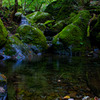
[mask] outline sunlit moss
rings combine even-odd
[[[45,12],[41,12],[37,11],[37,12],[32,13],[26,16],[30,24],[31,23],[32,24],[36,22],[45,22],[47,20],[51,19],[51,15],[50,14]]]
[[[72,23],[77,26],[81,28],[80,29],[84,32],[86,32],[87,26],[90,18],[91,18],[90,14],[88,10],[84,10],[80,11],[76,16],[73,16],[70,20],[69,18],[68,24]]]
[[[29,25],[23,25],[19,26],[19,28],[17,29],[17,33],[19,33],[20,37],[24,43],[25,43],[36,45],[40,45],[38,46],[42,47],[46,49],[47,45],[46,43],[46,39],[44,35],[40,29],[33,27],[32,27]]]
[[[57,45],[57,42],[58,38],[60,42],[61,42],[66,46],[74,45],[79,48],[81,47],[81,42],[83,42],[82,37],[83,37],[81,29],[77,26],[72,24],[71,24],[67,26],[59,33],[59,34],[54,37],[53,44],[56,45]]]

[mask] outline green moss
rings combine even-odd
[[[4,45],[7,40],[8,33],[1,19],[0,20],[0,47],[1,45],[2,47],[3,43]]]
[[[82,30],[85,34],[87,30],[87,27],[89,20],[91,17],[89,11],[85,10],[81,10],[83,11],[80,11],[77,15],[72,17],[69,21],[68,24],[72,23],[77,26],[80,27],[81,31]]]
[[[49,4],[45,10],[45,11],[49,13],[53,16],[54,16],[54,18],[58,20],[62,20],[68,17],[71,11],[72,12],[76,10],[74,9],[72,0],[57,0]]]
[[[77,15],[75,14],[77,13],[72,12],[69,16],[71,18]]]
[[[49,13],[37,11],[38,12],[35,12],[26,16],[29,20],[29,24],[30,22],[32,24],[36,22],[37,23],[38,22],[42,22],[40,23],[47,21],[45,20],[51,19],[51,15]]]
[[[19,34],[18,33],[14,35],[8,37],[9,43],[19,45],[23,45],[22,41],[19,39]]]
[[[90,26],[88,24],[87,33],[87,37],[91,36],[90,35]]]
[[[47,20],[44,24],[50,28],[52,27],[55,21],[56,20]]]
[[[46,49],[47,45],[46,43],[46,39],[44,35],[40,29],[33,27],[32,27],[29,25],[23,25],[19,26],[19,28],[17,29],[17,33],[19,33],[20,37],[24,43],[25,43],[36,45],[40,45],[38,46],[42,47]]]
[[[46,28],[45,24],[41,23],[39,23],[35,26],[38,28],[43,32],[44,32]]]
[[[56,22],[56,24],[51,27],[50,30],[52,30],[52,32],[54,32],[58,33],[64,28],[65,22],[64,20],[59,20],[61,21]]]
[[[79,48],[80,50],[81,44],[82,42],[83,44],[83,35],[81,30],[78,26],[71,24],[67,26],[59,33],[59,34],[54,37],[53,44],[56,45],[57,45],[58,38],[59,40],[59,41],[63,43],[64,45],[68,47],[68,46],[72,45],[76,48],[78,49]]]
[[[15,36],[17,35],[11,35],[13,36],[9,36],[6,44],[5,47],[4,53],[7,55],[12,56],[16,54],[16,50],[14,49],[12,45],[15,44],[13,45],[23,46],[23,42],[22,44],[21,39],[20,41],[18,37]]]

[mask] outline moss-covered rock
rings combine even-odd
[[[17,33],[19,33],[20,37],[24,43],[36,45],[41,47],[45,49],[46,49],[47,45],[46,43],[46,39],[44,35],[40,29],[33,27],[29,25],[23,25],[19,26],[19,28],[17,29]]]
[[[41,30],[43,32],[44,32],[46,28],[45,24],[41,23],[36,24],[38,25],[34,25]]]
[[[59,20],[61,21],[58,21],[54,24],[56,25],[54,25],[49,29],[53,32],[58,33],[63,29],[65,25],[65,21],[63,20]]]
[[[48,27],[50,28],[55,24],[55,20],[47,20],[44,24]]]
[[[16,51],[14,47],[12,46],[14,45],[18,46],[23,47],[23,45],[24,45],[21,41],[17,36],[18,35],[11,35],[13,36],[9,36],[7,42],[5,46],[5,50],[4,51],[5,55],[7,55],[12,56],[16,54]],[[20,47],[20,49],[21,49],[21,48]]]
[[[61,42],[65,48],[69,48],[67,47],[72,46],[71,48],[73,49],[71,50],[76,52],[79,51],[84,52],[88,46],[89,48],[90,46],[90,44],[88,41],[89,44],[89,45],[86,45],[86,44],[88,40],[87,41],[86,35],[87,35],[86,31],[87,33],[87,28],[89,20],[91,17],[89,11],[85,10],[82,10],[81,12],[80,10],[78,14],[74,14],[70,15],[71,17],[67,23],[68,24],[70,25],[67,26],[59,33],[54,37],[53,42],[54,48],[56,48],[56,50],[59,46],[58,47],[59,43],[58,43],[59,41],[61,45]]]
[[[90,14],[88,10],[82,10],[75,16],[74,16],[70,19],[69,20],[68,24],[71,24],[72,23],[77,26],[85,33],[86,33],[89,20],[91,18]]]
[[[7,39],[8,33],[1,19],[0,20],[0,47],[4,45],[6,43]]]
[[[29,23],[33,24],[34,23],[40,22],[41,23],[45,22],[47,20],[51,19],[51,15],[49,13],[37,11],[37,12],[32,13],[26,16],[29,22]]]
[[[55,0],[57,1],[53,1],[53,2],[49,4],[45,10],[45,11],[49,13],[53,16],[54,16],[54,18],[58,20],[62,20],[68,17],[71,12],[75,11],[74,6],[73,7],[74,3],[73,0]]]
[[[81,30],[78,26],[71,24],[67,26],[59,33],[59,34],[54,37],[53,44],[55,47],[55,49],[57,44],[58,46],[57,42],[58,40],[62,43],[63,43],[64,46],[67,47],[71,45],[73,45],[75,51],[76,48],[78,51],[81,50],[81,46],[83,45],[83,34]]]

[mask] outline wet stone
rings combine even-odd
[[[7,88],[6,77],[2,74],[0,74],[0,100],[6,100],[7,98]]]

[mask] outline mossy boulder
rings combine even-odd
[[[76,50],[77,48],[78,51],[81,50],[81,46],[83,45],[83,34],[81,30],[78,26],[71,24],[67,26],[61,31],[61,32],[54,37],[53,42],[54,48],[57,49],[56,46],[58,47],[59,44],[57,43],[59,39],[59,42],[64,43],[62,44],[66,47],[70,47],[68,46],[73,45],[74,49],[72,50]]]
[[[43,23],[47,20],[51,19],[51,15],[49,13],[37,11],[37,12],[32,13],[26,16],[29,22],[29,23],[33,24],[34,23],[39,23],[37,22]]]
[[[46,39],[44,35],[40,29],[33,27],[29,25],[22,25],[18,27],[17,32],[18,33],[19,33],[21,40],[22,38],[23,43],[31,44],[42,47],[44,49],[46,49],[47,45],[46,43]]]
[[[74,0],[57,0],[52,2],[47,6],[47,9],[46,7],[45,12],[47,12],[51,14],[54,18],[58,20],[62,20],[67,18],[71,12],[76,11],[75,6],[74,8],[75,2],[72,1]]]
[[[6,43],[7,39],[8,33],[1,19],[0,20],[0,47],[4,45]]]
[[[9,36],[7,40],[7,42],[5,46],[5,50],[4,51],[5,55],[12,56],[16,54],[16,50],[14,46],[13,45],[19,46],[21,48],[19,48],[20,50],[23,46],[24,45],[21,41],[17,36],[18,35],[11,35],[13,36]]]
[[[90,14],[88,10],[83,10],[79,11],[79,13],[75,16],[71,17],[71,19],[69,19],[68,24],[71,24],[72,23],[77,26],[85,33],[86,33],[89,20],[91,18]]]

